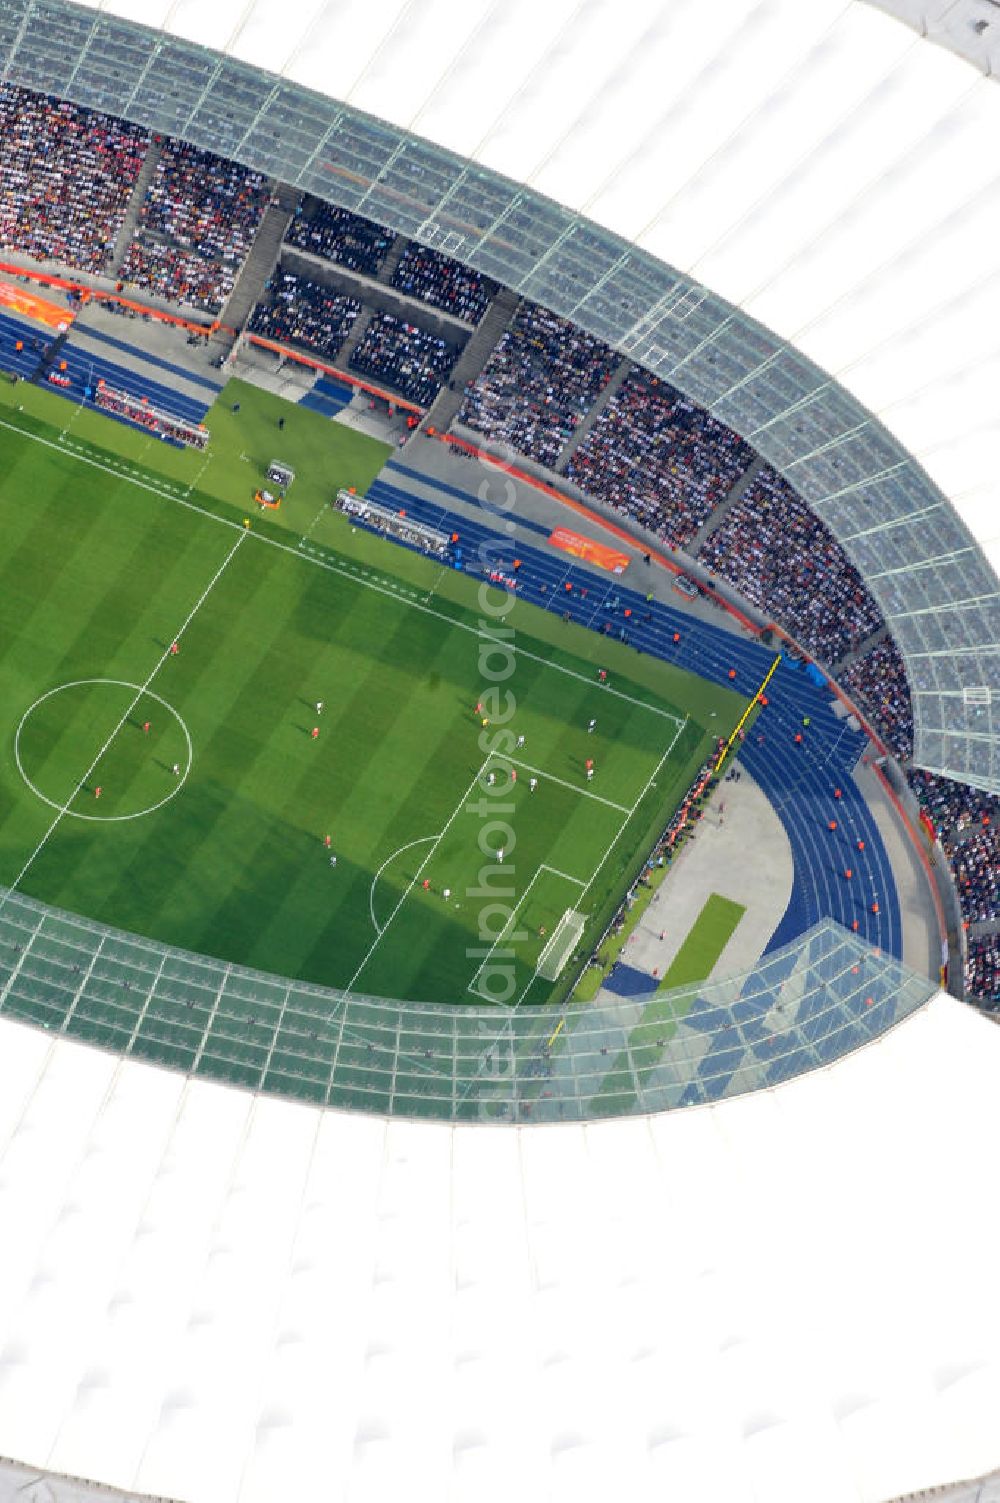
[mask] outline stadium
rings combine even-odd
[[[349,1500],[650,1499],[855,1503],[1000,1498],[1000,1307],[988,1258],[1000,1040],[1000,529],[994,445],[998,440],[1000,12],[995,0],[660,0],[652,5],[232,0],[0,0],[0,1488],[0,1499],[266,1503],[293,1495]]]

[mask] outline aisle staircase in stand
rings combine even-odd
[[[508,288],[501,288],[493,299],[479,324],[468,340],[447,382],[441,389],[425,416],[418,432],[432,426],[442,432],[446,431],[462,406],[466,386],[480,374],[514,316],[520,301],[519,295]]]
[[[261,222],[249,252],[238,275],[232,292],[220,316],[221,323],[238,331],[242,330],[256,304],[262,297],[266,283],[277,265],[283,242],[300,196],[297,191],[288,185],[279,184]]]
[[[125,215],[114,245],[107,272],[108,276],[117,276],[136,231],[147,190],[152,182],[162,153],[162,144],[157,140],[152,138],[127,206]]]

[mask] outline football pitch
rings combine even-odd
[[[354,528],[326,504],[340,483],[367,483],[384,461],[384,446],[262,394],[211,460],[216,480],[202,491],[188,456],[90,413],[67,435],[68,403],[34,392],[30,412],[0,405],[0,735],[0,884],[103,922],[240,964],[363,994],[448,1003],[544,1001],[553,991],[546,974],[567,911],[582,915],[577,951],[590,947],[718,734],[729,732],[744,707],[739,697],[517,601],[503,617],[502,645],[476,581]],[[280,518],[243,528],[245,478],[235,487],[226,462],[245,458],[268,405],[291,416],[281,453],[300,473]]]

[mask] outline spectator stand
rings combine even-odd
[[[880,612],[852,563],[826,527],[781,476],[766,466],[703,542],[697,556],[712,571],[728,579],[745,599],[778,619],[786,632],[804,645],[809,656],[832,667],[884,625]]]
[[[320,258],[343,266],[363,276],[375,279],[394,241],[393,233],[370,220],[308,195],[298,206],[286,236],[286,243]]]
[[[374,377],[421,409],[428,408],[452,369],[461,351],[461,345],[457,346],[421,327],[385,312],[374,312],[371,317],[356,348],[350,353],[348,364],[351,369]]]
[[[279,266],[266,284],[265,295],[252,310],[246,327],[250,333],[261,335],[277,343],[297,345],[314,355],[334,362],[362,309],[360,299],[343,295],[327,286]]]
[[[106,271],[151,139],[145,130],[113,117],[0,81],[0,246],[15,247],[39,262],[53,261],[84,272],[95,273]]]
[[[414,324],[452,344],[461,345],[467,340],[473,326],[452,309],[421,299],[391,282],[372,279],[341,264],[321,259],[286,243],[282,248],[276,273],[287,272],[331,293],[358,300],[368,312],[384,312]]]
[[[878,727],[883,739],[898,761],[905,762],[912,756],[914,728],[910,691],[902,658],[893,639],[887,635],[840,675],[840,681],[850,693],[855,702],[864,706],[870,720]]]
[[[664,381],[634,366],[569,460],[566,473],[581,489],[643,526],[668,545],[679,549],[689,543],[714,510],[722,504],[754,460],[754,451],[743,439]]]
[[[456,420],[494,443],[502,443],[551,470],[621,360],[608,346],[536,304],[524,300],[481,371],[468,387]]]
[[[267,182],[260,174],[183,142],[168,138],[163,143],[160,158],[143,204],[136,233],[126,251],[120,272],[122,280],[154,291],[168,300],[217,315],[227,300],[266,211],[269,193]]]
[[[408,295],[446,312],[472,326],[479,323],[499,288],[498,284],[471,268],[438,251],[410,241],[404,249],[392,276],[392,285]]]
[[[988,1013],[1000,1013],[1000,938],[995,934],[972,937],[969,941],[964,973],[966,994]]]
[[[922,821],[929,839],[938,841],[951,875],[960,915],[963,947],[963,976],[967,998],[996,1004],[996,979],[1000,971],[1000,799],[942,776],[910,768],[906,779],[920,806]]]

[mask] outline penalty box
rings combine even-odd
[[[521,893],[511,900],[508,919],[490,944],[484,935],[482,958],[467,988],[470,994],[484,1001],[496,1004],[510,1003],[523,989],[525,979],[539,972],[546,953],[554,956],[553,944],[556,940],[562,952],[560,935],[566,933],[565,915],[586,890],[588,883],[542,862],[535,871]],[[577,940],[583,931],[586,915],[580,915]],[[563,965],[572,948],[572,943],[563,955]]]

